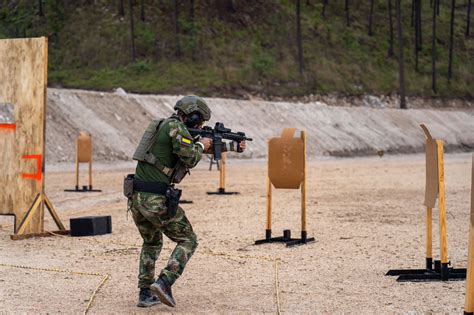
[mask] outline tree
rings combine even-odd
[[[420,20],[421,4],[421,0],[414,0],[415,2],[414,18],[415,34],[415,41],[414,39],[415,47],[415,70],[418,71],[418,65],[420,46],[421,27]]]
[[[465,35],[468,36],[470,35],[470,20],[471,4],[471,0],[468,0],[467,11],[467,20],[466,31]]]
[[[145,22],[145,13],[144,0],[141,0],[141,8],[140,13],[141,21],[144,22]]]
[[[392,13],[392,9],[391,0],[388,0],[388,4],[389,22],[389,45],[388,56],[393,56],[394,52],[393,47],[393,30]]]
[[[434,93],[437,93],[436,63],[436,13],[437,9],[436,8],[436,1],[438,0],[435,0],[435,4],[433,5],[433,9],[432,30],[432,89]]]
[[[368,35],[371,36],[373,35],[372,24],[373,26],[373,18],[374,4],[374,0],[371,0],[370,7],[369,22]]]
[[[398,51],[399,73],[399,83],[400,105],[400,109],[407,109],[405,94],[404,66],[403,45],[402,29],[401,18],[401,7],[400,0],[396,0],[397,23],[398,42],[398,46],[399,50]]]
[[[131,50],[132,62],[135,62],[136,60],[135,40],[134,24],[133,11],[133,0],[129,0],[130,19],[130,27],[131,45]]]
[[[180,36],[179,16],[179,5],[178,0],[174,0],[174,10],[175,30],[175,53],[176,57],[180,57],[181,55]]]
[[[40,16],[44,16],[43,7],[42,0],[38,0],[38,15]]]
[[[296,0],[296,38],[297,42],[298,56],[299,70],[300,74],[303,74],[304,68],[304,63],[302,46],[301,29],[301,5],[300,0]]]
[[[452,61],[453,47],[453,43],[454,23],[455,4],[455,0],[452,0],[451,7],[451,13],[450,32],[450,36],[449,53],[448,72],[448,80],[450,81],[452,77]]]
[[[350,26],[349,8],[349,4],[348,1],[350,0],[345,0],[345,8],[346,18],[346,22],[347,26]]]
[[[326,12],[326,8],[328,4],[328,0],[323,0],[322,16],[324,18],[326,17],[325,12]]]
[[[119,15],[123,17],[125,15],[124,6],[124,0],[119,0]]]
[[[192,59],[195,60],[196,58],[196,51],[195,46],[196,42],[195,33],[195,0],[190,0],[190,23],[191,25],[190,30],[190,34],[192,46]]]

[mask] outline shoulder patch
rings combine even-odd
[[[169,136],[172,137],[176,137],[177,134],[179,129],[177,128],[171,128],[169,132]]]
[[[181,137],[181,139],[180,143],[185,146],[191,146],[193,142],[192,140],[185,137]]]

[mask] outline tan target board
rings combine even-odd
[[[471,183],[471,202],[470,225],[469,233],[468,252],[468,265],[467,269],[466,290],[465,306],[464,309],[465,314],[474,314],[474,154],[472,158]]]
[[[429,130],[424,124],[419,125],[423,130],[425,135],[426,161],[426,180],[424,204],[426,207],[426,254],[425,269],[402,270],[389,270],[386,275],[394,276],[399,275],[398,281],[433,281],[444,280],[442,281],[464,279],[466,276],[466,269],[462,268],[457,269],[449,267],[447,243],[446,218],[445,189],[444,156],[444,140],[433,139]],[[432,246],[432,211],[438,199],[440,244],[440,260],[433,261]]]
[[[308,243],[314,241],[314,238],[308,238],[306,228],[306,134],[302,130],[300,137],[293,137],[297,128],[285,128],[282,133],[281,137],[273,138],[268,141],[268,167],[267,190],[266,215],[266,232],[265,239],[257,240],[254,244],[260,244],[274,242],[284,242],[289,246]],[[271,237],[272,213],[271,215],[272,205],[272,185],[277,189],[301,189],[301,239],[292,239],[290,230],[285,230],[283,237]]]
[[[49,210],[59,228],[65,230],[52,205],[44,193],[45,110],[47,79],[47,37],[39,38],[15,39],[0,40],[0,117],[0,181],[0,214],[15,216],[14,239],[23,237],[17,235],[28,235],[44,232],[44,205]]]

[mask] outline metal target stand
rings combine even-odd
[[[93,189],[92,182],[92,139],[90,135],[85,132],[81,131],[79,136],[76,141],[76,182],[75,189],[64,189],[65,192],[100,192],[103,190]],[[89,185],[83,185],[81,190],[79,187],[79,175],[80,163],[88,163],[88,171]]]
[[[255,245],[280,242],[285,243],[287,247],[307,244],[315,241],[314,237],[308,238],[306,228],[306,183],[307,179],[306,158],[306,139],[305,132],[301,130],[301,139],[293,138],[295,128],[287,128],[283,130],[281,138],[274,138],[269,141],[267,186],[266,203],[266,223],[265,238],[260,240],[255,241]],[[291,238],[291,230],[287,229],[283,231],[283,236],[277,237],[272,237],[272,223],[271,219],[272,201],[272,184],[277,188],[285,188],[296,189],[300,188],[301,192],[301,238]],[[300,176],[293,177],[279,172],[283,169],[293,174],[299,174]],[[285,147],[290,148],[288,151],[280,152],[278,151]],[[279,159],[285,154],[285,161]],[[289,164],[281,167],[283,162]],[[302,157],[302,161],[297,159]]]
[[[444,160],[443,140],[434,140],[425,125],[420,125],[424,131],[426,136],[426,155],[427,181],[425,197],[425,205],[427,205],[426,218],[426,254],[425,269],[394,269],[390,270],[385,274],[388,276],[399,276],[396,281],[403,282],[413,281],[416,282],[439,281],[447,281],[464,280],[466,277],[466,269],[448,267],[451,263],[448,259],[447,246],[446,225],[445,189],[444,180]],[[440,245],[441,259],[433,261],[432,248],[432,208],[436,200],[438,196],[439,219],[440,231]]]

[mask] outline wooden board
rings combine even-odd
[[[17,227],[32,204],[37,194],[44,190],[44,150],[45,128],[45,107],[47,80],[47,37],[40,38],[0,40],[0,104],[8,103],[13,105],[14,122],[15,128],[0,128],[0,188],[0,214],[15,214]],[[43,231],[44,206],[42,204],[25,233],[37,233]]]
[[[304,178],[304,167],[305,163],[304,142],[301,137],[293,138],[296,128],[285,128],[282,133],[282,136],[278,138],[273,138],[269,140],[269,155],[268,159],[269,167],[269,177],[275,188],[295,189],[299,188]]]
[[[90,135],[85,132],[81,131],[79,136],[77,139],[77,161],[80,163],[90,162],[92,159],[92,140]]]
[[[438,175],[438,150],[436,140],[432,138],[430,133],[425,125],[420,125],[423,130],[424,130],[426,139],[426,175],[425,194],[424,205],[428,208],[434,208],[438,197],[439,186]]]

